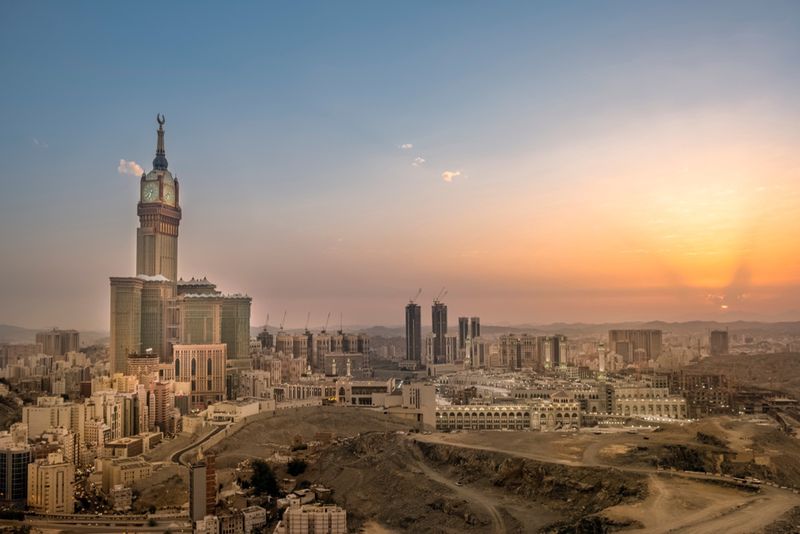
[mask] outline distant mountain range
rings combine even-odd
[[[800,321],[782,322],[736,321],[727,322],[709,321],[690,321],[680,322],[646,321],[644,322],[583,323],[520,324],[516,325],[481,325],[482,334],[494,336],[509,333],[513,334],[526,333],[541,335],[563,334],[569,337],[588,336],[603,337],[612,329],[659,329],[669,334],[684,335],[703,333],[713,330],[726,329],[734,333],[780,336],[787,335],[800,335]],[[364,332],[371,336],[400,337],[405,335],[404,325],[394,326],[348,326],[343,329],[349,332]],[[251,327],[251,333],[255,336],[264,327]],[[449,331],[457,334],[457,325],[450,324]],[[291,333],[302,333],[303,329],[286,329]],[[277,327],[272,327],[268,330],[273,333],[277,331]]]
[[[659,329],[669,334],[686,335],[702,333],[717,329],[726,329],[735,333],[776,336],[800,336],[800,321],[781,322],[735,321],[729,322],[703,321],[670,322],[658,321],[647,322],[593,323],[568,323],[504,325],[481,325],[482,332],[486,335],[494,336],[506,333],[516,334],[525,333],[540,335],[562,334],[571,337],[591,336],[602,337],[611,329],[627,329],[638,328]],[[50,328],[37,329],[2,324],[0,328],[0,342],[19,343],[34,343],[36,333]],[[348,332],[363,332],[371,336],[394,337],[404,337],[404,329],[403,325],[383,326],[367,326],[351,325],[343,328]],[[81,344],[86,345],[109,342],[109,333],[101,331],[81,331]],[[262,330],[263,326],[252,326],[250,330],[253,337]],[[303,328],[285,329],[290,333],[303,333]],[[457,334],[457,325],[450,325],[449,330]],[[279,328],[270,326],[270,332],[275,333]],[[317,332],[319,328],[311,330]],[[328,331],[335,332],[335,328]]]

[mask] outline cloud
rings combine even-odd
[[[461,171],[446,171],[442,172],[441,176],[444,181],[449,183],[454,181],[452,180],[455,178],[461,176]]]
[[[144,172],[143,168],[138,164],[134,161],[127,161],[124,159],[120,159],[119,161],[118,170],[117,168],[119,174],[129,174],[135,176],[141,176]]]
[[[49,145],[47,143],[36,138],[32,138],[32,141],[35,146],[46,149],[47,148],[49,148]]]
[[[418,167],[423,165],[426,161],[425,159],[419,156],[414,158],[411,164],[413,166]]]
[[[406,143],[399,145],[399,148],[403,150],[408,150],[413,148],[413,144],[409,143]]]

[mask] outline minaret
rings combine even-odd
[[[598,364],[599,378],[605,378],[606,356],[606,349],[604,343],[600,342],[598,349],[598,354],[599,360]]]

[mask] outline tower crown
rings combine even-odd
[[[165,152],[164,137],[164,131],[163,126],[165,123],[165,117],[161,114],[157,114],[157,122],[159,125],[157,132],[157,142],[156,155],[153,161],[153,168],[157,170],[167,170],[168,166],[168,163]]]

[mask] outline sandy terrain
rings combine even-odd
[[[313,441],[317,433],[329,433],[335,437],[346,437],[368,432],[381,431],[404,431],[409,429],[409,423],[388,417],[377,411],[334,406],[299,408],[281,411],[274,415],[270,412],[261,414],[255,417],[243,428],[213,448],[213,452],[217,453],[217,465],[220,469],[234,467],[242,459],[266,458],[278,451],[286,453],[298,435],[304,443]]]
[[[705,421],[700,425],[671,428],[664,432],[644,434],[573,434],[496,432],[437,434],[413,438],[429,442],[444,443],[476,450],[503,452],[527,458],[567,465],[608,466],[620,470],[641,473],[649,473],[648,488],[649,495],[644,501],[612,507],[603,511],[603,515],[615,520],[633,520],[643,524],[642,532],[749,533],[760,531],[800,504],[800,497],[788,490],[764,486],[756,493],[718,484],[722,478],[710,475],[664,472],[640,463],[626,464],[627,451],[642,445],[645,435],[647,447],[674,443],[681,438],[687,438],[700,428],[707,431],[714,430],[722,437],[737,442],[737,449],[745,450],[752,447],[760,435],[758,425],[727,419]],[[768,426],[761,432],[768,433],[774,431]]]

